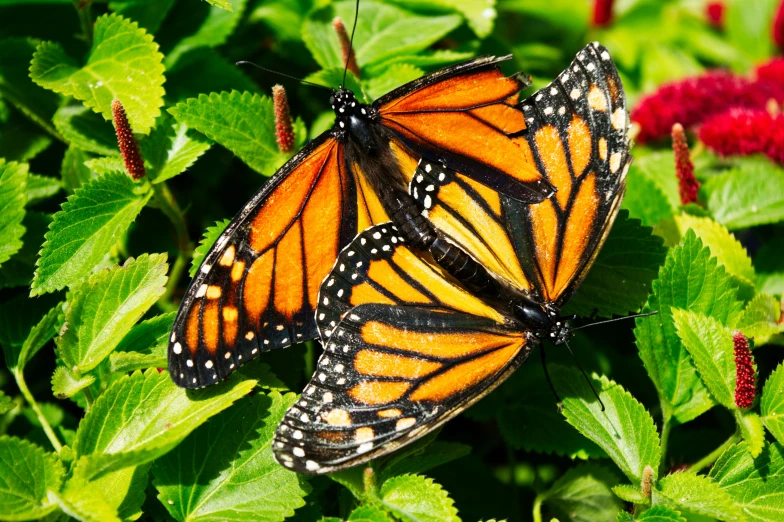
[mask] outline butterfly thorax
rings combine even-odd
[[[535,301],[522,298],[524,299],[516,299],[512,305],[512,309],[517,319],[521,321],[527,329],[529,328],[533,336],[540,341],[548,340],[557,345],[564,343],[571,335],[571,326],[568,320],[560,316],[560,310],[554,304],[542,304]]]
[[[336,138],[342,141],[346,139],[353,138],[366,149],[373,150],[378,146],[373,136],[373,131],[371,127],[375,113],[371,106],[358,102],[352,91],[342,87],[333,92],[329,100],[336,117],[333,132]]]

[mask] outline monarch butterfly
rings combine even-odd
[[[421,158],[453,169],[479,190],[502,194],[522,203],[538,202],[554,194],[554,189],[531,159],[522,136],[528,127],[518,103],[518,92],[528,84],[521,75],[503,76],[499,64],[507,58],[483,57],[434,72],[390,92],[370,105],[360,104],[349,89],[333,91],[330,102],[336,116],[335,125],[288,161],[233,219],[205,257],[182,302],[174,323],[168,351],[169,371],[176,384],[190,389],[215,383],[260,353],[318,337],[315,318],[319,286],[342,248],[360,231],[398,215],[400,201],[411,201],[406,189]]]
[[[358,235],[339,255],[332,270],[321,286],[316,318],[324,349],[313,377],[296,403],[289,408],[277,429],[272,449],[278,463],[304,473],[331,473],[383,455],[430,432],[490,392],[526,360],[534,347],[546,339],[562,344],[570,334],[570,323],[559,315],[561,306],[573,295],[593,263],[617,215],[625,188],[625,179],[630,162],[625,99],[620,79],[607,51],[596,43],[582,50],[570,66],[555,81],[520,104],[527,124],[519,139],[530,160],[558,191],[554,197],[538,203],[524,203],[489,189],[450,167],[420,159],[409,187],[413,198],[420,203],[432,222],[490,272],[499,285],[480,296],[446,271],[430,253],[413,249],[395,223],[376,224]]]

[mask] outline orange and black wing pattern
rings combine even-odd
[[[554,196],[536,204],[524,204],[479,183],[462,173],[423,159],[418,164],[409,189],[432,223],[506,284],[522,292],[535,295],[542,300],[562,305],[574,292],[592,263],[618,211],[625,187],[625,176],[630,162],[625,99],[620,79],[607,50],[595,43],[584,48],[570,66],[549,85],[518,104],[525,118],[526,128],[513,136],[527,160],[558,191]]]
[[[523,202],[540,201],[553,193],[552,188],[533,164],[529,162],[517,142],[509,137],[524,132],[527,127],[523,113],[517,105],[519,92],[529,84],[520,75],[504,76],[498,64],[510,58],[484,57],[432,73],[392,91],[375,102],[373,106],[381,124],[399,141],[416,160],[423,158],[444,163],[492,189]],[[409,180],[412,172],[405,172]]]
[[[404,245],[389,222],[364,231],[343,250],[321,288],[317,319],[325,350],[318,363],[314,377],[278,426],[273,445],[276,461],[293,470],[308,473],[329,473],[379,457],[433,430],[488,393],[524,361],[531,350],[527,334],[516,321],[470,293],[421,252],[414,252]]]
[[[220,236],[203,261],[183,300],[174,324],[169,344],[169,370],[176,384],[188,388],[196,388],[215,383],[261,352],[284,347],[318,336],[314,317],[320,284],[331,268],[340,250],[360,231],[374,222],[387,220],[373,191],[368,191],[365,180],[350,173],[345,164],[342,145],[327,134],[312,142],[293,158],[254,196]]]

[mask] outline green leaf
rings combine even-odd
[[[368,80],[366,85],[367,91],[372,99],[377,99],[395,88],[414,80],[424,75],[422,70],[409,64],[393,64],[386,68],[383,74],[374,77]]]
[[[155,34],[176,0],[110,0],[108,5],[110,10],[126,18],[134,21],[151,33]]]
[[[433,51],[424,51],[413,54],[407,54],[391,56],[378,63],[370,64],[366,67],[367,72],[369,76],[376,76],[383,73],[388,67],[398,64],[405,64],[417,67],[427,67],[429,68],[450,65],[471,59],[476,56],[476,52],[470,51],[442,50]]]
[[[690,354],[703,382],[715,400],[722,405],[729,409],[737,409],[734,399],[735,381],[735,365],[733,355],[733,341],[732,332],[718,321],[712,318],[699,313],[673,308],[672,313],[673,320],[679,336],[684,346]]]
[[[626,190],[621,207],[628,210],[631,217],[639,219],[645,226],[653,226],[665,220],[672,218],[675,210],[662,190],[655,182],[643,174],[635,162],[631,167],[627,176]]]
[[[288,159],[288,155],[279,151],[276,141],[273,105],[269,97],[234,91],[231,92],[212,93],[208,96],[203,94],[196,99],[189,99],[168,110],[177,120],[198,131],[230,150],[257,172],[268,176],[272,174]]]
[[[22,224],[25,214],[25,206],[27,199],[25,193],[28,177],[28,165],[23,163],[7,162],[0,158],[0,265],[7,261],[23,247],[22,238],[25,233],[25,228]]]
[[[10,119],[4,122],[0,116],[0,156],[9,161],[25,162],[35,158],[52,144],[53,139],[32,121],[19,111],[6,107],[10,112]],[[0,106],[0,113],[4,110]]]
[[[743,520],[743,514],[732,497],[715,482],[708,477],[689,472],[678,472],[667,476],[659,482],[659,489],[655,489],[653,493],[655,504],[662,503],[697,514],[717,518],[723,521],[730,521]]]
[[[180,10],[176,13],[184,18],[178,21],[179,27],[186,27],[194,32],[181,36],[173,47],[166,53],[165,64],[167,68],[172,67],[183,54],[194,49],[205,47],[216,47],[224,44],[234,31],[241,19],[247,0],[219,0],[221,4],[216,7],[189,6],[185,11]]]
[[[431,16],[418,16],[402,9],[372,1],[360,2],[358,20],[354,37],[354,48],[359,66],[363,67],[377,63],[389,58],[406,54],[413,54],[425,50],[461,24],[461,17],[457,15]],[[337,37],[331,24],[335,16],[339,16],[347,27],[351,27],[354,21],[355,3],[351,1],[342,1],[312,13],[305,22],[302,29],[302,40],[322,68],[343,67],[342,55]]]
[[[307,76],[304,80],[331,88],[335,88],[340,85],[344,85],[344,87],[352,91],[360,102],[365,103],[369,103],[373,100],[366,91],[366,87],[351,71],[347,71],[345,82],[343,82],[343,76],[344,70],[342,66],[340,67],[334,67],[320,70]],[[334,112],[332,114],[334,120]]]
[[[767,294],[757,294],[747,305],[741,317],[736,326],[738,330],[740,330],[748,337],[753,339],[755,348],[771,341],[773,337],[784,332],[784,324],[779,323],[781,316],[781,304],[779,300]]]
[[[707,196],[707,207],[716,220],[731,230],[778,222],[784,219],[784,170],[773,165],[756,162],[742,164],[728,173],[713,176],[707,180],[701,189]]]
[[[108,122],[83,105],[66,105],[57,110],[54,116],[54,124],[57,129],[69,143],[83,150],[104,155],[119,155],[120,153],[116,135],[112,124]]]
[[[84,373],[94,368],[106,358],[134,325],[165,291],[167,263],[165,254],[143,255],[136,259],[130,259],[121,267],[117,266],[97,273],[87,281],[73,288],[66,317],[67,329],[58,342],[60,356],[65,364],[75,371]]]
[[[720,488],[731,496],[733,502],[746,516],[749,521],[770,521],[781,520],[784,516],[784,500],[781,494],[784,489],[784,451],[779,443],[766,444],[760,456],[756,458],[752,457],[745,444],[739,443],[725,451],[712,468],[709,475]]]
[[[780,364],[770,375],[765,383],[760,402],[760,409],[762,421],[765,426],[780,444],[784,439],[784,365]]]
[[[61,310],[61,303],[51,309],[30,331],[24,342],[20,348],[13,364],[14,361],[7,361],[9,369],[15,369],[20,372],[32,358],[48,341],[52,339],[57,332],[57,327]]]
[[[751,260],[745,249],[740,243],[724,226],[709,218],[692,216],[687,214],[683,214],[674,218],[683,236],[688,229],[692,229],[703,242],[706,247],[710,248],[712,255],[716,257],[719,264],[724,265],[726,272],[738,279],[741,284],[752,287],[756,277]]]
[[[464,444],[436,441],[421,447],[417,451],[399,456],[393,455],[384,465],[380,474],[383,480],[391,477],[408,474],[421,474],[431,469],[468,455],[471,451],[471,447]]]
[[[106,472],[130,466],[137,466],[160,457],[175,447],[189,434],[209,418],[227,408],[235,401],[248,393],[256,385],[255,381],[233,378],[202,390],[190,391],[177,387],[167,373],[152,369],[144,373],[138,372],[119,378],[96,401],[79,426],[73,448],[77,458],[87,456],[89,460],[86,476],[92,478]]]
[[[101,157],[92,159],[85,162],[85,165],[92,171],[100,175],[104,175],[112,173],[126,174],[125,164],[121,157],[113,156],[108,157]]]
[[[681,516],[680,512],[667,506],[662,505],[658,505],[650,508],[639,515],[635,520],[649,522],[687,522],[687,519]]]
[[[645,466],[651,466],[654,470],[658,469],[661,452],[658,434],[652,418],[642,405],[619,385],[603,377],[592,377],[592,384],[607,409],[602,410],[591,389],[578,370],[553,364],[550,371],[554,387],[562,398],[564,415],[568,422],[605,451],[632,483],[641,483]]]
[[[81,376],[76,374],[66,367],[62,366],[58,366],[55,371],[52,377],[52,390],[55,397],[59,399],[63,399],[72,397],[95,382],[95,377],[92,375],[87,375]]]
[[[22,347],[30,336],[31,332],[42,319],[58,301],[53,295],[34,299],[18,293],[14,298],[5,298],[0,304],[0,342],[5,352],[6,365],[10,368],[17,366]]]
[[[26,231],[22,239],[23,245],[20,251],[5,263],[0,271],[0,288],[10,288],[22,286],[29,286],[33,278],[36,263],[41,246],[44,241],[44,236],[51,222],[51,215],[35,212],[27,212],[23,221]]]
[[[726,326],[733,324],[740,312],[741,305],[736,299],[736,290],[731,279],[693,232],[689,230],[682,240],[681,244],[671,249],[657,279],[653,283],[653,293],[643,311],[659,311],[655,316],[636,319],[635,336],[642,360],[648,373],[657,389],[665,419],[673,417],[680,423],[693,419],[713,407],[713,402],[700,380],[692,360],[677,334],[671,311],[673,307],[707,315]]]
[[[61,190],[62,184],[60,180],[50,176],[45,176],[33,174],[28,174],[25,192],[27,200],[26,204],[29,206],[39,202],[52,196]]]
[[[52,117],[57,109],[59,101],[58,96],[34,84],[30,79],[28,70],[34,53],[37,42],[31,39],[17,38],[0,39],[0,56],[4,57],[0,63],[0,95],[33,121],[54,136],[59,135],[51,123]]]
[[[196,97],[201,93],[228,91],[233,89],[241,92],[248,91],[255,93],[260,93],[259,86],[246,75],[241,68],[228,61],[213,50],[201,48],[186,53],[178,60],[176,65],[167,71],[166,97],[169,104],[175,104],[188,98]]]
[[[383,483],[379,493],[381,503],[397,517],[406,522],[458,522],[457,509],[453,506],[454,502],[443,488],[431,479],[418,475],[404,475],[392,478]]]
[[[114,372],[127,372],[150,368],[167,368],[167,349],[169,336],[176,312],[172,312],[154,317],[135,326],[130,331],[122,340],[110,357],[110,370]]]
[[[636,175],[646,178],[659,188],[662,194],[666,197],[670,211],[673,215],[680,208],[681,204],[679,193],[678,181],[675,170],[675,161],[672,152],[668,150],[666,151],[655,151],[644,155],[638,159],[636,158],[630,169],[629,176]]]
[[[72,193],[78,188],[97,177],[84,163],[91,157],[85,151],[73,146],[69,146],[64,155],[61,167],[61,177],[63,181],[63,186],[67,192]]]
[[[348,521],[353,522],[393,522],[393,520],[383,509],[370,505],[366,505],[358,508],[351,512],[348,518]]]
[[[160,183],[183,172],[195,163],[210,147],[211,143],[198,133],[189,130],[186,125],[172,121],[171,115],[165,114],[159,120],[155,128],[148,137],[141,142],[141,150],[143,159],[150,164],[147,174],[153,183]]]
[[[28,442],[14,437],[0,436],[0,518],[4,520],[35,520],[45,516],[57,507],[47,498],[47,491],[58,491],[64,472],[63,467],[54,455],[46,453],[40,448]]]
[[[0,389],[0,415],[3,415],[8,412],[14,409],[17,405],[13,398],[8,396]]]
[[[154,481],[161,502],[177,521],[269,520],[280,521],[294,514],[294,510],[305,504],[303,497],[311,490],[303,478],[274,462],[271,446],[276,427],[287,409],[297,398],[292,392],[283,396],[274,392],[268,395],[260,394],[240,400],[236,406],[214,418],[193,433],[173,451],[155,462],[153,469]]]
[[[596,308],[598,316],[607,317],[614,315],[625,315],[639,310],[651,291],[651,282],[655,279],[657,271],[664,261],[666,252],[660,237],[653,235],[650,228],[641,226],[640,221],[635,219],[629,219],[627,211],[621,211],[593,266],[576,294],[564,309],[563,313],[590,316]]]
[[[570,469],[555,482],[551,488],[537,497],[537,501],[546,504],[559,520],[575,522],[614,522],[618,513],[623,509],[623,504],[613,493],[611,489],[619,480],[615,474],[600,466],[587,464]]]
[[[749,411],[747,412],[737,412],[736,417],[740,430],[742,436],[746,444],[751,455],[755,458],[759,456],[763,448],[765,441],[765,431],[760,416],[754,412]]]
[[[38,85],[82,101],[88,107],[101,114],[108,120],[112,119],[111,101],[118,99],[122,102],[134,132],[147,134],[160,113],[160,108],[163,104],[164,84],[162,57],[152,36],[136,24],[115,14],[99,16],[94,25],[92,49],[85,66],[80,68],[69,58],[58,44],[43,42],[37,49],[30,67],[30,76]]]
[[[149,465],[121,469],[91,480],[85,475],[86,469],[85,460],[81,460],[76,465],[71,478],[67,481],[62,490],[57,496],[58,502],[64,511],[81,520],[105,521],[110,520],[135,520],[142,515],[141,507],[145,497],[144,491],[147,485]]]
[[[231,220],[226,218],[225,220],[219,221],[213,226],[207,228],[198,246],[194,249],[191,266],[189,270],[189,275],[193,278],[204,257],[220,235],[225,229]]]
[[[773,53],[774,42],[772,38],[760,38],[759,35],[769,33],[775,9],[780,4],[775,0],[759,0],[748,5],[736,4],[728,4],[725,16],[725,27],[728,38],[732,45],[754,62],[758,62],[770,57]]]
[[[624,501],[639,504],[646,504],[650,501],[644,497],[639,487],[635,487],[627,484],[619,484],[611,488],[614,494]]]
[[[61,289],[82,279],[101,261],[120,236],[125,232],[152,195],[144,186],[136,184],[125,174],[113,173],[98,178],[77,189],[54,217],[41,252],[32,286],[31,295],[37,295]]]

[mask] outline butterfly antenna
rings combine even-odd
[[[585,379],[594,395],[600,403],[602,412],[605,412],[605,407],[602,401],[594,387],[590,379],[579,363],[574,353],[569,345],[567,341],[563,342],[566,346],[575,363]]]
[[[346,77],[349,64],[353,50],[353,39],[354,37],[358,19],[359,1],[360,0],[356,0],[355,11],[355,17],[350,38],[348,50],[346,57],[346,62],[341,86],[342,88],[345,84]]]
[[[326,89],[331,89],[323,85],[318,84],[277,71],[263,67],[259,65],[252,62],[246,61],[239,61],[234,64],[238,66],[249,65],[255,67],[261,70],[291,79],[295,80],[304,84]]]
[[[544,346],[540,344],[539,350],[543,369],[546,380],[556,400],[556,403],[560,411],[562,406],[562,402],[552,383],[549,373],[547,369],[545,351]]]
[[[654,312],[643,313],[626,316],[624,317],[595,322],[584,325],[571,329],[571,331],[574,331],[593,326],[610,323],[618,321],[630,319],[640,317],[645,317],[654,315],[658,314],[658,311],[652,311]]]

